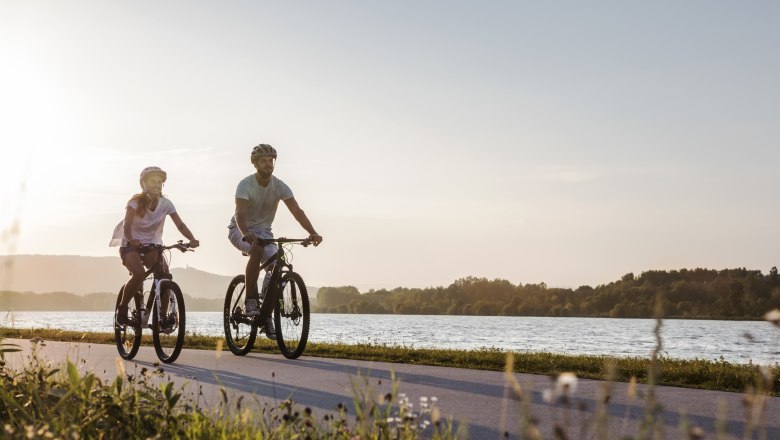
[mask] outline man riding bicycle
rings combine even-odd
[[[308,239],[316,246],[322,242],[322,238],[316,231],[308,218],[295,199],[289,186],[272,174],[274,169],[277,152],[270,144],[259,144],[252,149],[250,159],[257,172],[239,181],[235,195],[235,213],[230,222],[228,237],[231,243],[245,255],[249,256],[245,272],[246,288],[246,316],[259,316],[260,312],[259,302],[270,280],[273,266],[268,267],[263,283],[262,293],[258,293],[257,285],[260,265],[277,252],[276,245],[256,246],[258,239],[274,239],[271,229],[279,201],[283,201],[295,219],[309,234]],[[267,316],[265,324],[266,336],[271,339],[276,339],[272,316]]]

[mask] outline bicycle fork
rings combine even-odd
[[[142,327],[150,328],[149,319],[151,315],[151,310],[152,306],[155,308],[161,321],[162,321],[164,317],[171,313],[176,317],[177,307],[175,296],[169,291],[167,313],[163,316],[162,309],[162,295],[161,284],[164,279],[155,279],[153,282],[153,286],[150,294],[150,298],[146,305],[145,309],[141,309],[141,315]]]

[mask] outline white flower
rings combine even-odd
[[[574,373],[564,372],[558,376],[552,389],[545,389],[542,394],[543,400],[547,403],[554,403],[559,399],[569,399],[576,391],[578,380]]]
[[[555,392],[556,396],[564,396],[569,397],[573,395],[576,391],[578,380],[575,374],[568,372],[564,372],[559,375],[556,382],[555,388]]]

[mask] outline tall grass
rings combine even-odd
[[[346,406],[340,404],[334,411],[319,418],[309,407],[301,408],[289,399],[274,407],[258,409],[259,402],[249,405],[240,398],[232,398],[223,388],[221,405],[210,411],[201,407],[172,382],[164,381],[162,369],[149,370],[144,368],[136,374],[120,372],[115,379],[105,382],[93,374],[80,372],[76,363],[69,360],[62,366],[54,366],[41,360],[39,352],[44,345],[40,339],[33,339],[33,350],[20,369],[9,368],[5,361],[6,353],[20,350],[16,345],[0,344],[0,421],[3,425],[0,438],[22,439],[33,438],[100,439],[130,438],[233,439],[295,438],[364,439],[413,439],[421,435],[432,438],[454,438],[452,424],[434,416],[438,410],[432,405],[425,411],[413,413],[406,397],[398,393],[398,382],[393,378],[392,390],[379,400],[367,380],[354,382],[356,416],[350,417]]]

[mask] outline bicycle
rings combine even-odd
[[[310,324],[310,307],[307,289],[301,276],[293,271],[293,267],[287,256],[292,249],[285,249],[285,244],[300,244],[306,247],[311,243],[308,239],[295,239],[279,238],[277,239],[259,239],[256,245],[265,246],[273,243],[277,243],[277,252],[259,267],[261,272],[274,263],[272,274],[261,306],[259,316],[252,317],[246,316],[244,307],[246,284],[245,275],[241,274],[234,277],[227,289],[223,312],[224,329],[228,347],[233,354],[240,356],[247,354],[253,348],[258,330],[272,312],[276,329],[276,340],[279,350],[287,359],[295,359],[303,353],[308,339]]]
[[[117,314],[124,292],[124,285],[120,288],[115,308],[114,322],[115,340],[119,354],[124,359],[131,359],[136,355],[141,343],[142,330],[145,326],[151,328],[153,342],[157,356],[164,363],[174,362],[179,355],[183,344],[186,322],[184,300],[180,287],[173,281],[171,273],[163,273],[162,266],[163,258],[167,262],[164,252],[174,248],[183,252],[194,251],[181,240],[171,246],[153,245],[144,246],[140,250],[141,256],[149,252],[158,252],[157,262],[145,272],[145,282],[153,274],[153,283],[149,292],[144,292],[143,284],[128,305],[129,325],[118,324]],[[151,309],[152,325],[148,324]],[[144,295],[148,295],[145,302]]]

